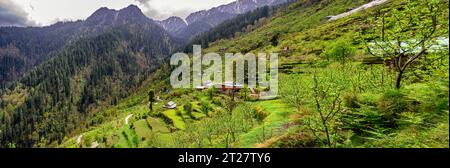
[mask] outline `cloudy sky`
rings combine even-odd
[[[96,10],[101,7],[106,7],[114,9],[120,9],[132,4],[139,6],[148,17],[159,20],[167,18],[171,16],[179,16],[184,18],[190,13],[200,10],[207,9],[234,1],[235,0],[0,0],[0,26],[6,26],[10,25],[19,26],[26,26],[30,25],[35,26],[42,26],[49,25],[58,21],[85,19]]]

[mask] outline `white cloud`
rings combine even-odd
[[[29,14],[19,6],[17,4],[10,0],[1,0],[0,3],[0,26],[33,26],[35,25],[34,21],[30,20],[28,16],[29,16]]]
[[[28,13],[28,18],[35,21],[40,25],[48,25],[53,23],[58,20],[72,20],[85,19],[89,16],[96,10],[101,7],[106,7],[114,9],[120,9],[132,4],[138,5],[147,16],[154,19],[161,20],[173,16],[185,17],[189,14],[196,11],[207,9],[234,1],[235,0],[75,0],[1,0],[0,2],[9,1],[13,1],[26,13]]]
[[[147,16],[154,19],[161,20],[165,19],[172,16],[178,16],[183,18],[188,16],[190,13],[195,12],[201,10],[207,9],[234,1],[235,0],[217,0],[213,1],[209,0],[135,0],[138,4],[144,8],[142,9]]]

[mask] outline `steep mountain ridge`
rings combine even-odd
[[[123,9],[116,10],[105,8],[100,8],[84,21],[65,22],[61,22],[45,27],[0,27],[0,49],[5,51],[0,53],[0,60],[6,60],[1,70],[0,68],[0,87],[5,86],[7,82],[15,80],[23,74],[27,72],[32,68],[42,63],[51,58],[52,54],[59,51],[65,46],[74,42],[81,38],[92,37],[105,32],[115,27],[123,25],[131,25],[133,24],[149,26],[156,31],[166,35],[168,33],[158,26],[156,22],[146,17],[138,7],[133,4]],[[5,52],[13,49],[16,52]],[[10,74],[18,74],[16,75],[8,75]]]
[[[217,25],[225,20],[230,19],[230,18],[239,14],[242,14],[260,7],[267,6],[274,6],[283,3],[287,2],[289,0],[238,0],[227,4],[212,8],[213,9],[199,11],[191,14],[186,18],[187,24],[191,24],[198,21],[205,21],[213,25]]]
[[[175,37],[179,38],[187,42],[194,37],[211,29],[227,20],[231,19],[241,14],[252,11],[258,8],[265,6],[274,6],[291,1],[289,0],[239,0],[223,5],[206,10],[203,10],[192,13],[184,19],[177,17],[172,17],[162,21],[157,22]]]
[[[101,8],[85,21],[62,23],[43,28],[29,28],[29,30],[57,29],[66,30],[67,27],[74,27],[73,34],[63,41],[67,43],[50,52],[47,59],[27,72],[15,82],[6,89],[0,89],[0,115],[1,119],[0,128],[0,147],[4,147],[13,142],[18,147],[34,147],[51,142],[62,141],[63,136],[74,130],[100,123],[107,114],[103,113],[100,109],[115,104],[120,100],[133,91],[169,57],[171,53],[175,51],[181,46],[179,42],[171,37],[166,31],[153,21],[145,17],[137,7],[132,6],[118,11]],[[27,93],[20,101],[12,101],[4,98],[14,95],[16,91]],[[4,52],[10,55],[11,52]]]
[[[127,7],[119,10],[109,9],[105,7],[103,7],[94,12],[91,16],[86,19],[85,24],[86,25],[96,24],[99,26],[103,26],[120,25],[130,23],[155,23],[153,20],[145,16],[139,8],[135,5],[130,5]]]
[[[173,35],[177,35],[181,34],[181,31],[185,30],[188,26],[187,22],[181,18],[179,17],[174,16],[162,21],[157,21],[158,24],[168,32]]]

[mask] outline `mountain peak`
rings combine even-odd
[[[160,22],[176,22],[184,24],[186,24],[187,27],[187,24],[184,19],[181,18],[177,16],[173,16],[171,17],[170,17]]]
[[[173,16],[161,21],[156,22],[163,28],[171,34],[176,34],[180,32],[180,31],[188,26],[186,22],[186,21],[179,17]]]
[[[260,7],[267,6],[272,6],[287,2],[289,0],[238,0],[233,2],[215,7],[208,10],[204,10],[192,13],[185,20],[190,24],[200,21],[209,23],[212,25],[216,25],[239,14],[245,13],[256,9]]]
[[[129,5],[129,6],[118,11],[119,15],[118,13],[119,17],[120,17],[124,19],[141,20],[148,20],[148,19],[141,10],[138,6],[134,5]]]
[[[94,17],[104,15],[110,14],[115,12],[115,10],[114,9],[110,9],[106,7],[102,7],[98,9],[89,17]]]
[[[142,13],[141,9],[137,6],[132,4],[127,7],[120,10],[120,12],[127,12],[138,13]]]
[[[112,25],[119,24],[134,23],[138,22],[141,23],[151,21],[151,19],[147,18],[143,13],[140,8],[139,8],[135,5],[129,5],[128,7],[118,10],[111,9],[104,7],[103,7],[99,9],[95,12],[88,18],[87,19],[88,24],[101,24]]]

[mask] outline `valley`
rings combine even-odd
[[[448,148],[449,112],[448,0],[442,0],[431,3],[421,1],[389,0],[367,8],[367,4],[379,1],[353,0],[314,0],[280,1],[267,0],[255,1],[241,0],[230,4],[192,14],[185,19],[174,17],[161,21],[155,21],[144,16],[137,6],[130,6],[121,10],[100,9],[84,21],[54,24],[46,29],[78,25],[60,31],[74,31],[61,39],[63,42],[49,40],[57,46],[32,57],[37,61],[22,63],[34,53],[33,46],[12,46],[10,30],[30,31],[34,28],[0,28],[0,58],[2,66],[0,76],[4,86],[0,93],[0,147],[107,148],[390,148]],[[279,53],[279,93],[277,98],[262,101],[259,94],[269,89],[260,86],[250,89],[246,84],[236,92],[220,88],[173,88],[170,84],[170,73],[175,67],[168,64],[169,57],[176,52],[189,51],[193,44],[202,45],[204,53],[214,52],[223,55],[227,53]],[[400,39],[406,43],[414,39],[424,39],[416,45],[392,45]],[[384,52],[379,54],[373,52],[377,47]],[[413,19],[426,21],[411,23]],[[447,42],[436,42],[446,38]]]

